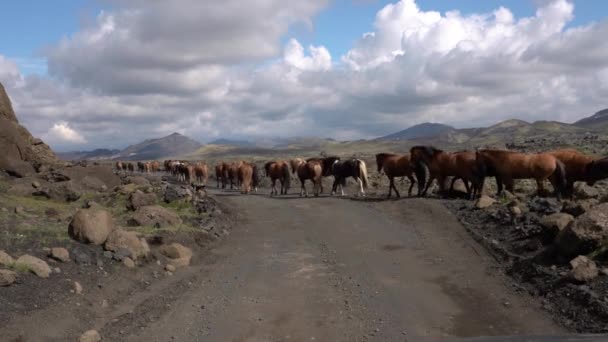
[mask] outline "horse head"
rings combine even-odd
[[[600,159],[591,162],[587,165],[585,169],[586,177],[586,181],[589,186],[593,186],[597,181],[602,180],[608,178],[608,157]]]
[[[340,157],[336,156],[332,156],[322,159],[322,162],[323,176],[328,176],[334,173],[332,171],[335,162],[340,161]]]

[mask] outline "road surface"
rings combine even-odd
[[[131,341],[414,341],[421,337],[432,339],[453,336],[472,336],[564,333],[538,307],[537,303],[525,294],[517,292],[492,259],[466,232],[453,216],[438,201],[430,199],[407,199],[396,201],[369,202],[332,198],[270,198],[266,196],[242,196],[231,193],[215,193],[217,199],[238,213],[239,219],[229,238],[211,251],[210,261],[192,267],[193,276],[179,297],[163,309],[153,321],[137,327],[126,327],[120,331],[120,338]]]

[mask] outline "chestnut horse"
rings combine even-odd
[[[394,190],[398,198],[400,195],[394,184],[394,177],[408,177],[410,184],[408,191],[408,196],[411,196],[412,190],[416,182],[415,178],[413,177],[415,172],[415,166],[410,163],[410,154],[401,155],[386,153],[376,154],[376,160],[378,173],[384,172],[389,180],[389,192],[387,197],[391,197],[392,190]]]
[[[194,175],[197,183],[206,185],[208,178],[208,167],[206,163],[202,162],[198,162],[194,164]]]
[[[215,166],[215,172],[217,183],[217,188],[220,188],[220,183],[222,189],[226,187],[227,180],[228,176],[227,174],[229,166],[227,163],[221,162]]]
[[[565,192],[567,182],[566,177],[566,172],[564,164],[554,156],[548,153],[524,153],[502,150],[486,150],[478,150],[476,153],[477,164],[481,173],[482,185],[486,176],[495,176],[499,195],[503,189],[503,183],[507,190],[513,192],[514,184],[514,179],[535,179],[537,183],[538,193],[542,195],[544,192],[544,181],[549,179],[554,188],[555,194],[559,199]]]
[[[277,195],[276,183],[277,179],[279,180],[281,185],[281,189],[280,194],[285,196],[289,190],[291,177],[288,163],[284,161],[273,161],[265,163],[264,169],[265,167],[266,177],[271,177],[272,187],[270,196]]]
[[[475,153],[467,151],[457,152],[446,152],[431,146],[416,146],[410,149],[411,161],[416,168],[416,174],[419,184],[419,196],[425,196],[433,180],[437,179],[440,188],[440,192],[445,193],[445,182],[448,177],[454,177],[449,190],[452,191],[454,183],[459,178],[463,180],[469,197],[474,197],[481,192],[481,186],[480,177],[475,160]],[[429,178],[425,185],[423,184],[425,178],[423,165],[429,169]],[[468,186],[470,181],[473,187]]]
[[[596,161],[593,157],[585,155],[574,149],[564,149],[547,152],[559,160],[564,164],[565,168],[567,185],[566,183],[566,195],[569,197],[573,197],[574,193],[574,182],[581,181],[587,182],[591,186],[598,180],[603,179],[608,177],[608,173],[604,173],[604,177],[595,177],[589,173],[593,167],[593,166]]]
[[[242,162],[233,162],[228,166],[227,175],[228,180],[230,183],[230,188],[232,191],[233,187],[239,187],[241,183],[240,182],[238,176],[238,172],[240,165],[241,167]]]
[[[257,193],[258,181],[259,181],[258,174],[258,170],[256,165],[252,163],[246,162],[240,162],[237,173],[239,181],[241,185],[241,194],[249,194],[252,190]]]
[[[323,172],[322,163],[320,159],[316,159],[308,161],[301,160],[300,158],[292,160],[292,166],[295,166],[296,171],[301,183],[301,187],[300,198],[304,195],[308,198],[308,193],[305,186],[305,181],[309,179],[313,184],[313,190],[315,196],[319,196],[321,186]]]

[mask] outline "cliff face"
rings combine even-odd
[[[0,84],[0,169],[14,176],[21,177],[29,175],[59,162],[54,152],[42,140],[33,137],[27,129],[20,125],[13,110],[11,102],[2,84]]]

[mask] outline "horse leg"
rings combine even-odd
[[[361,178],[357,177],[357,182],[359,183],[360,193],[362,197],[365,197],[365,191],[363,187],[363,180]]]
[[[448,191],[449,194],[451,195],[453,192],[454,185],[457,180],[459,179],[459,178],[455,176],[453,177],[452,178],[452,179],[449,190]]]
[[[387,196],[387,198],[390,198],[391,196],[392,191],[394,182],[394,178],[390,178],[389,176],[389,192]]]
[[[467,180],[463,178],[463,183],[464,183],[467,194],[467,199],[471,199],[471,186],[473,185],[470,186],[468,181]]]
[[[400,198],[400,193],[398,191],[394,182],[394,179],[391,179],[391,182],[389,188],[389,192],[391,186],[395,193],[397,198]],[[412,185],[410,188],[410,193],[413,186],[413,182]]]
[[[422,196],[425,196],[428,190],[435,178],[431,177],[430,177],[422,193]]]
[[[334,181],[332,185],[332,190],[330,194],[332,196],[336,193],[338,185],[338,178],[334,176]]]

